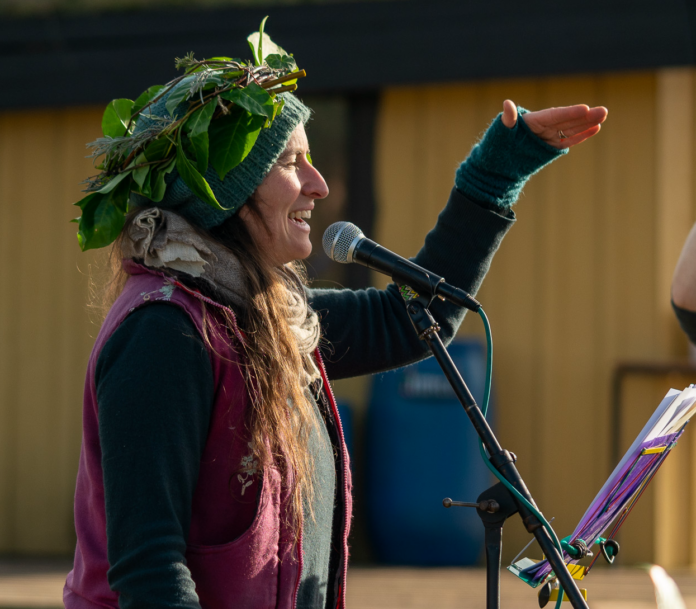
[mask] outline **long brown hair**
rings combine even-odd
[[[249,298],[246,308],[234,310],[238,325],[246,337],[241,364],[252,406],[246,414],[246,425],[253,452],[260,468],[279,467],[290,495],[289,517],[297,538],[303,518],[303,503],[313,518],[312,501],[314,497],[313,468],[308,446],[312,428],[318,425],[313,405],[306,395],[300,379],[306,378],[304,359],[288,324],[287,289],[297,289],[298,278],[303,285],[306,281],[304,266],[296,261],[285,267],[274,267],[260,251],[239,214],[235,214],[218,227],[208,231],[196,229],[229,249],[240,261]],[[121,243],[137,212],[128,217],[120,238],[113,245],[109,255],[108,278],[101,282],[101,289],[92,291],[92,303],[104,316],[123,289],[127,276],[121,265]],[[176,272],[176,279],[222,304],[223,297],[206,283]],[[253,198],[245,204],[258,220],[264,221]],[[215,331],[209,307],[206,313],[206,333]],[[221,310],[226,325],[229,329],[234,321],[227,311]],[[204,338],[210,344],[208,334]]]

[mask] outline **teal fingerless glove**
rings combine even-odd
[[[460,166],[456,173],[455,184],[459,191],[473,200],[487,203],[508,210],[517,200],[527,180],[533,175],[560,156],[567,153],[568,149],[559,150],[547,144],[534,134],[520,117],[529,111],[518,106],[518,119],[515,126],[509,130],[502,122],[502,113],[497,116],[487,130],[480,142],[475,145],[468,157]]]

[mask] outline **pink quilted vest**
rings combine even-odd
[[[258,507],[251,526],[239,537],[231,541],[224,536],[230,516],[239,505],[229,491],[230,480],[246,486],[251,481],[237,475],[240,463],[250,451],[247,441],[239,434],[249,398],[238,363],[239,356],[230,341],[220,338],[224,333],[209,333],[215,389],[215,401],[209,433],[200,467],[198,484],[194,493],[192,515],[186,558],[203,609],[294,609],[302,570],[302,556],[293,543],[293,534],[285,524],[288,497],[278,469],[270,468],[263,471]],[[104,491],[98,430],[98,406],[94,381],[95,369],[101,349],[122,321],[135,309],[154,301],[166,301],[183,308],[202,334],[204,301],[209,313],[220,305],[173,280],[127,260],[123,266],[130,275],[123,292],[112,307],[99,333],[88,364],[84,396],[83,436],[75,496],[75,523],[77,538],[74,567],[68,575],[64,591],[64,601],[66,609],[118,609],[118,593],[111,590],[107,581],[108,568]],[[335,403],[318,350],[316,355],[339,432],[343,467],[339,480],[343,479],[341,505],[345,507],[340,590],[336,607],[345,608],[345,585],[348,551],[347,540],[349,532],[352,506],[349,461]],[[245,340],[235,326],[233,331],[237,345]]]

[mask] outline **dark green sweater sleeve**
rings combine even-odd
[[[456,172],[454,189],[433,230],[427,235],[424,246],[413,260],[421,266],[445,278],[451,284],[473,294],[477,292],[503,237],[514,222],[514,214],[510,209],[517,199],[529,177],[567,152],[546,144],[529,129],[523,118],[526,110],[519,108],[520,117],[513,128],[504,127],[501,114],[496,118]],[[321,314],[323,335],[328,344],[323,348],[328,373],[333,379],[383,371],[412,363],[428,355],[427,346],[416,337],[402,299],[395,285],[391,284],[386,290],[309,290],[311,306]],[[464,317],[464,310],[436,300],[430,307],[434,317],[442,327],[442,336],[446,343],[452,339]]]
[[[212,412],[214,386],[211,362],[203,341],[186,313],[175,305],[156,303],[137,310],[124,321],[106,343],[98,359],[95,376],[99,409],[98,413],[106,509],[109,569],[108,578],[111,588],[118,592],[120,609],[200,609],[194,585],[186,566],[185,553],[191,517],[192,500]]]
[[[404,302],[395,284],[391,284],[384,290],[315,289],[307,291],[310,304],[321,315],[323,335],[328,344],[322,349],[329,377],[335,379],[388,370],[420,360],[428,354],[426,344],[417,338],[405,308]],[[470,200],[455,188],[432,231],[427,235],[424,246],[413,260],[421,266],[445,278],[450,283],[472,294],[476,293],[504,236],[514,222],[514,213],[508,209],[495,211]],[[465,310],[436,299],[430,309],[442,328],[441,336],[446,343],[452,339],[463,319]]]

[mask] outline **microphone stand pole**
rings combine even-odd
[[[419,338],[425,341],[441,368],[468,416],[488,453],[492,464],[514,488],[532,504],[536,505],[515,465],[515,458],[506,450],[502,448],[441,340],[439,334],[440,328],[427,308],[432,299],[412,293],[416,297],[406,301],[406,309]],[[495,499],[504,509],[509,502],[505,496],[512,498],[527,531],[533,534],[557,577],[574,609],[590,609],[570,574],[562,556],[558,551],[550,535],[532,511],[500,484],[490,489],[496,495]],[[486,548],[488,560],[487,587],[487,609],[496,609],[500,608],[499,591],[500,547],[502,543],[502,525],[505,518],[515,512],[507,509],[504,516],[492,519],[484,517],[488,512],[479,508],[478,512],[486,527]],[[399,287],[407,291],[405,283],[394,277]],[[488,494],[484,491],[479,500]],[[450,505],[457,504],[450,501]]]

